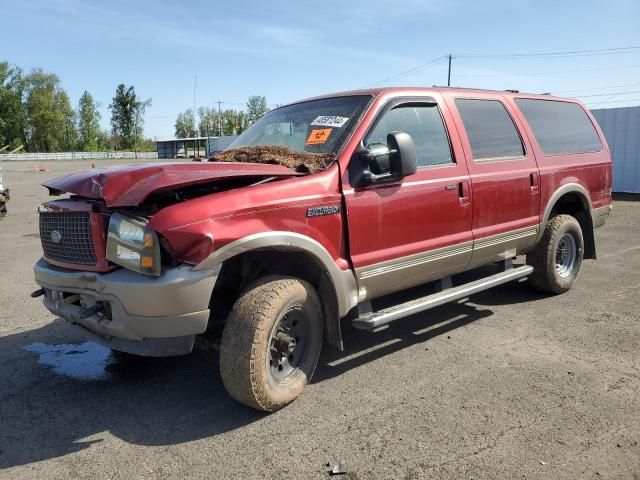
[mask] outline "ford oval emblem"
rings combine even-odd
[[[51,231],[50,237],[52,241],[53,242],[57,244],[61,242],[62,238],[62,236],[60,232],[56,230],[52,230],[54,231]]]

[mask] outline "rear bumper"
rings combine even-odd
[[[593,223],[594,229],[603,226],[606,222],[613,207],[611,204],[600,207],[593,209]]]
[[[191,266],[184,265],[166,270],[161,277],[151,278],[123,269],[107,273],[73,271],[51,266],[41,259],[34,266],[35,280],[45,291],[44,304],[49,311],[82,328],[93,339],[113,349],[141,355],[154,356],[168,356],[185,354],[191,352],[195,335],[206,331],[209,315],[209,302],[219,270],[194,271]]]

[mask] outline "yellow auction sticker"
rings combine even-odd
[[[304,145],[324,144],[327,140],[333,128],[326,128],[324,129],[313,129],[310,133]]]

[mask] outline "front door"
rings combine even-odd
[[[346,183],[343,188],[348,216],[349,248],[360,291],[360,300],[374,298],[464,270],[471,258],[472,246],[472,220],[470,182],[461,147],[453,129],[448,127],[452,122],[449,112],[431,96],[407,99],[393,100],[384,107],[363,138],[363,145],[385,144],[389,133],[399,131],[410,134],[416,145],[418,169],[413,175],[390,182],[355,188]],[[385,165],[381,164],[376,174],[384,173]]]

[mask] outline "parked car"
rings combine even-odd
[[[513,280],[526,278],[534,288],[557,295],[573,287],[584,259],[596,259],[594,229],[606,223],[611,207],[611,160],[605,138],[589,111],[578,101],[545,95],[447,88],[383,88],[326,95],[280,107],[266,114],[210,162],[135,165],[76,173],[44,183],[52,195],[69,194],[66,198],[45,203],[40,207],[40,230],[44,254],[35,266],[35,278],[47,309],[81,328],[89,337],[112,348],[139,355],[162,356],[187,354],[192,350],[195,336],[221,330],[220,366],[223,383],[233,398],[256,409],[274,411],[296,399],[314,373],[323,342],[342,350],[341,323],[349,321],[357,328],[374,333],[405,317]],[[518,255],[526,255],[526,263],[513,263]]]
[[[7,212],[7,208],[6,204],[10,199],[10,190],[4,186],[3,179],[3,171],[0,166],[0,218],[6,217]]]

